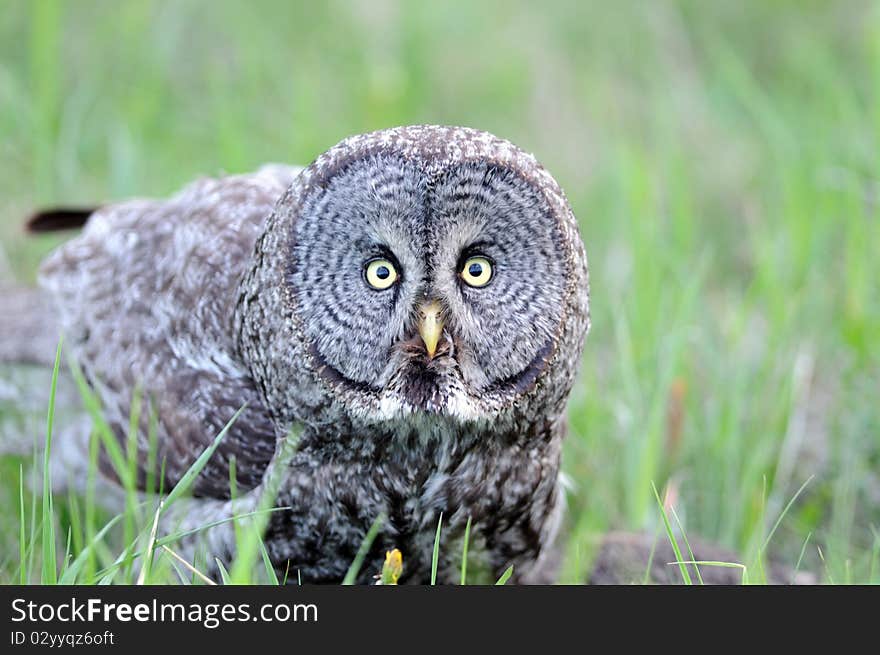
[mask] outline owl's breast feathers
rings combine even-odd
[[[427,583],[430,577],[434,535],[442,514],[440,580],[457,581],[465,526],[471,521],[470,561],[481,561],[491,575],[497,575],[513,562],[519,581],[548,581],[555,563],[546,561],[557,532],[563,502],[559,485],[560,449],[563,427],[559,421],[540,421],[533,424],[511,417],[510,423],[479,427],[432,419],[397,433],[361,431],[358,440],[342,425],[339,434],[332,426],[303,436],[278,504],[295,508],[274,514],[267,538],[277,568],[299,567],[304,581],[335,582],[343,577],[372,522],[381,515],[386,519],[363,567],[362,581],[367,582],[380,567],[385,552],[397,547],[404,555],[404,582]]]

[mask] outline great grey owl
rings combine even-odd
[[[564,413],[590,323],[587,259],[575,218],[559,185],[535,159],[507,141],[474,129],[414,125],[350,137],[323,153],[306,169],[270,165],[252,174],[198,180],[168,200],[136,200],[105,206],[91,213],[81,234],[50,255],[40,270],[40,284],[51,300],[68,349],[100,401],[105,421],[124,444],[135,394],[140,393],[139,484],[162,472],[162,487],[169,490],[240,408],[245,407],[196,483],[184,521],[194,525],[231,513],[229,464],[234,457],[239,503],[254,502],[287,434],[297,434],[296,450],[278,473],[279,493],[264,539],[274,567],[304,582],[340,582],[370,527],[380,514],[385,519],[359,576],[364,583],[380,568],[384,551],[396,547],[404,554],[403,582],[425,583],[430,577],[434,534],[442,513],[439,582],[457,581],[463,533],[470,518],[470,552],[494,577],[512,565],[514,582],[547,582],[553,578],[551,551],[565,501],[560,488],[560,450],[565,431]],[[234,534],[228,522],[209,531],[206,543],[220,559],[233,556]],[[73,435],[58,434],[59,452],[76,452]],[[148,434],[155,433],[157,449],[151,452]]]

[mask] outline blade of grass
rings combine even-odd
[[[259,551],[259,547],[269,519],[269,514],[261,514],[252,520],[248,530],[243,533],[242,539],[236,542],[236,558],[232,565],[231,580],[233,584],[246,584],[250,583],[256,561]],[[298,436],[291,432],[281,445],[275,459],[265,477],[256,504],[257,509],[267,509],[275,504],[280,487],[298,443]]]
[[[462,558],[460,583],[462,586],[466,585],[468,552],[471,522],[471,518],[469,515],[465,528]]]
[[[88,545],[77,556],[64,572],[60,580],[60,584],[68,585],[76,583],[76,577],[81,568],[91,556],[90,551],[94,549],[97,544],[101,542],[113,526],[123,518],[122,514],[118,514],[108,521],[102,529],[96,533]]]
[[[39,493],[30,493],[30,535],[27,558],[27,571],[31,572],[35,571],[35,566],[34,561],[37,556],[37,550],[38,500]],[[39,436],[35,431],[34,438],[33,455],[31,459],[31,480],[38,480],[40,461],[38,443]]]
[[[146,469],[145,484],[144,488],[146,493],[161,495],[161,490],[157,489],[156,479],[156,466],[158,454],[158,415],[154,405],[155,404],[151,404],[148,419],[148,445]]]
[[[188,578],[186,576],[177,561],[176,562],[173,558],[168,561],[177,578],[181,585],[187,586],[188,585],[192,585],[192,581]]]
[[[236,459],[233,455],[229,460],[230,501],[233,509],[233,515],[235,515],[235,508],[238,495],[236,472]],[[232,522],[236,545],[242,543],[241,525],[236,519]]]
[[[150,571],[152,565],[154,548],[158,528],[159,518],[163,508],[163,501],[160,500],[155,512],[149,537],[142,554],[142,563],[140,572],[137,581],[137,585],[144,585],[149,577]]]
[[[72,548],[72,539],[73,541],[72,533],[73,531],[71,527],[68,527],[67,533],[67,537],[65,541],[65,546],[64,555],[61,561],[61,569],[63,573],[63,571],[67,562],[68,562],[71,556]]]
[[[342,582],[343,585],[353,585],[356,579],[365,558],[369,551],[385,520],[385,514],[380,514],[374,521],[365,536],[359,548],[354,560],[350,566]]]
[[[224,585],[230,585],[230,580],[229,573],[219,558],[215,557],[214,559],[220,575],[222,581]]]
[[[85,506],[86,544],[95,544],[95,533],[97,518],[96,493],[100,440],[92,431],[89,438],[89,465],[87,479]],[[98,566],[96,548],[91,547],[86,549],[88,553],[88,559],[86,563],[86,580],[94,579]]]
[[[43,464],[42,533],[42,540],[43,550],[41,583],[55,585],[57,581],[53,499],[51,485],[50,459],[55,410],[55,403],[63,340],[62,337],[57,346],[51,383]]]
[[[26,553],[26,522],[25,517],[24,492],[23,465],[19,464],[20,474],[19,480],[20,522],[19,545],[20,567],[20,584],[23,585],[27,584]]]
[[[126,473],[124,477],[125,519],[123,530],[125,544],[136,538],[141,519],[137,510],[137,490],[136,486],[138,462],[138,437],[142,397],[140,381],[135,384],[130,401],[129,424],[125,442],[125,461]],[[127,582],[131,582],[133,570],[127,565],[122,575]]]
[[[762,477],[762,488],[759,518],[757,524],[759,527],[762,535],[766,522],[767,490],[767,477],[765,473]],[[766,584],[767,582],[764,559],[765,555],[763,547],[758,547],[757,556],[755,564],[755,568],[757,572],[757,576],[761,583]]]
[[[127,489],[133,486],[128,479],[128,468],[125,457],[119,443],[110,427],[104,418],[98,398],[90,387],[78,363],[73,358],[68,358],[68,364],[84,405],[92,421],[93,429],[97,434],[114,470],[123,488]]]
[[[708,560],[694,560],[692,559],[668,563],[668,565],[673,565],[678,564],[679,566],[686,565],[692,565],[696,568],[698,565],[711,566],[722,568],[734,568],[741,569],[742,573],[742,577],[741,580],[743,585],[747,584],[748,579],[747,572],[747,567],[743,564],[732,562],[728,562]]]
[[[435,535],[432,554],[431,586],[436,585],[438,564],[439,560],[439,551],[441,531],[443,515],[441,511],[439,518]]]
[[[269,581],[275,586],[279,586],[280,584],[266,548],[264,541],[260,538],[259,545],[264,565]]]
[[[495,586],[504,586],[512,576],[514,570],[514,566],[510,565],[504,572],[500,577],[495,584]]]
[[[691,548],[684,529],[673,506],[670,509],[684,540],[691,560],[695,560],[696,559]],[[695,571],[700,585],[705,585],[698,566],[694,564]]]
[[[662,501],[652,479],[651,485],[656,501],[658,505],[668,538],[673,549],[677,562],[684,560],[676,540],[670,523]],[[687,568],[685,564],[679,564],[679,566],[683,580],[686,585],[693,585]]]
[[[186,537],[191,536],[212,528],[234,520],[238,520],[255,516],[261,513],[267,513],[291,509],[285,506],[266,510],[261,510],[216,520],[186,531],[167,535],[156,540],[155,547],[159,547],[172,544]],[[122,566],[122,553],[114,562],[97,572],[94,577],[97,579],[102,578],[112,575]],[[100,539],[105,535],[110,524],[97,535],[99,539],[95,541],[95,545],[100,545]],[[115,523],[123,518],[121,514],[115,517],[111,523]]]
[[[806,537],[802,545],[799,556],[796,563],[794,571],[796,573],[799,571],[806,549],[812,534],[812,532],[809,532]]]
[[[245,409],[247,405],[246,403],[237,411],[218,434],[212,442],[193,463],[167,496],[165,500],[165,507],[171,506],[176,500],[184,495],[188,490],[214,453],[233,425]]]
[[[761,552],[765,551],[770,541],[784,518],[792,506],[808,485],[812,480],[814,476],[812,474],[799,488],[786,505],[775,522],[772,528],[761,546]]]
[[[826,560],[823,552],[820,546],[817,545],[818,554],[825,568],[828,579],[829,584],[835,585],[834,577]]]
[[[71,486],[68,490],[66,503],[70,514],[69,519],[70,533],[72,538],[71,553],[78,553],[82,551],[85,546],[85,541],[86,537],[84,527],[82,512],[80,508],[80,497]],[[65,568],[69,562],[66,557],[64,563]]]
[[[163,509],[170,507],[174,502],[184,495],[216,450],[220,443],[246,406],[244,404],[233,416],[216,437],[212,443],[193,463],[164,500]],[[134,552],[139,538],[135,538],[123,551],[117,558],[113,565],[99,575],[103,575],[105,580],[108,575],[114,575],[117,570],[128,566],[135,558]],[[110,441],[116,442],[111,436]]]
[[[156,543],[156,547],[174,543],[185,537],[191,536],[220,525],[227,523],[257,516],[261,514],[266,514],[292,509],[288,506],[277,507],[261,510],[257,510],[215,520],[198,527],[175,533],[159,538]]]
[[[200,571],[171,549],[164,545],[161,548],[194,575],[196,576],[208,585],[216,586],[216,582],[211,579]],[[222,564],[217,560],[218,565],[222,568]]]

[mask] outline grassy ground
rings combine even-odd
[[[770,556],[835,582],[880,582],[880,154],[880,12],[868,2],[634,2],[452,3],[362,2],[347,3],[85,2],[67,3],[6,1],[0,14],[0,234],[11,268],[26,281],[53,240],[21,238],[17,228],[27,209],[50,202],[86,202],[171,192],[198,174],[248,170],[268,160],[304,163],[347,134],[398,124],[425,122],[469,125],[493,131],[534,152],[562,183],[580,220],[591,263],[593,328],[585,352],[582,377],[572,396],[564,465],[573,482],[562,581],[581,580],[597,535],[611,528],[656,530],[660,524],[651,484],[668,487],[685,531],[737,548],[754,571],[779,514],[807,481],[766,546]],[[0,474],[0,580],[18,580],[18,461],[4,460]],[[62,531],[79,503],[54,499]]]

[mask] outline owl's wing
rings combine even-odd
[[[162,482],[166,490],[173,486],[240,408],[245,408],[194,485],[196,495],[228,497],[230,461],[234,456],[238,487],[244,491],[257,486],[275,450],[276,436],[271,417],[237,352],[231,325],[239,282],[253,253],[255,242],[273,207],[299,169],[272,164],[252,174],[199,180],[167,200],[135,200],[103,207],[90,215],[82,233],[48,257],[40,271],[40,283],[52,297],[65,339],[65,349],[73,355],[102,404],[105,419],[124,449],[132,431],[137,433],[139,484],[148,480],[148,471],[165,473]],[[138,418],[138,430],[130,430],[133,415]],[[111,470],[105,454],[104,470]]]

